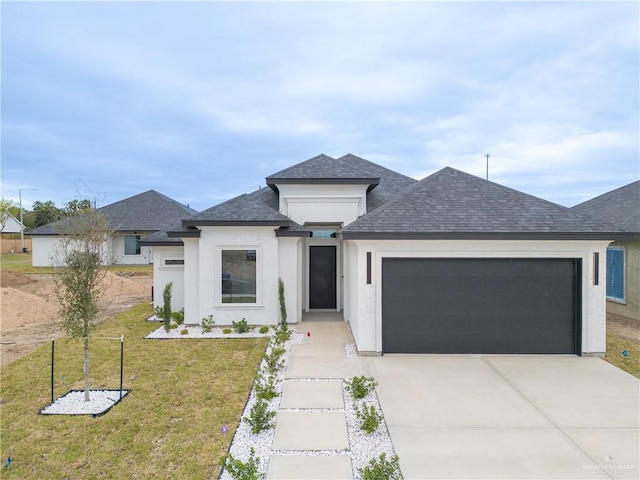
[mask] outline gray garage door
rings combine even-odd
[[[382,261],[382,343],[384,353],[522,353],[549,354],[580,353],[580,277],[581,261],[576,259],[445,259],[389,258]]]

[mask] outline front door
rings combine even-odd
[[[309,309],[336,309],[336,246],[310,246],[309,255]]]

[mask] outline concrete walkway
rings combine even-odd
[[[352,479],[352,467],[350,457],[346,455],[335,455],[335,451],[347,450],[349,446],[341,382],[343,378],[369,374],[368,366],[363,358],[347,358],[344,345],[354,342],[347,322],[341,321],[336,322],[331,315],[316,314],[315,321],[304,321],[296,326],[296,332],[306,334],[305,344],[293,345],[288,363],[272,449],[278,452],[269,459],[268,479]],[[314,451],[314,456],[295,454],[303,452]]]

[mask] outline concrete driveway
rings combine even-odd
[[[508,356],[386,355],[366,358],[370,373],[379,381],[378,394],[386,421],[405,479],[451,478],[554,478],[605,478],[640,479],[639,441],[640,381],[599,358],[570,356]]]

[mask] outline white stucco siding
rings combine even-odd
[[[279,204],[280,212],[300,224],[309,223],[342,223],[344,227],[366,213],[366,185],[278,185],[279,193]]]
[[[184,245],[183,249],[184,257],[184,292],[185,324],[201,324],[199,296],[199,274],[200,270],[199,245],[199,238],[182,238]]]
[[[245,318],[249,324],[274,324],[278,322],[278,286],[279,264],[278,260],[279,248],[273,227],[200,227],[201,231],[199,242],[199,314],[198,323],[205,317],[211,314],[217,325],[227,325]],[[228,249],[256,250],[256,303],[244,304],[222,303],[222,275],[221,252]]]
[[[113,263],[121,265],[147,265],[152,263],[151,247],[147,246],[140,246],[140,254],[125,255],[125,236],[130,234],[115,234],[112,239],[112,245],[111,249],[113,258]],[[151,232],[143,232],[135,234],[142,237]]]
[[[603,353],[606,349],[606,324],[605,291],[606,247],[609,242],[603,241],[375,241],[354,240],[345,242],[356,246],[350,249],[357,254],[349,256],[349,273],[355,272],[357,280],[357,292],[349,291],[344,294],[352,297],[351,301],[357,302],[357,306],[350,305],[348,315],[359,351],[381,352],[382,348],[382,318],[381,291],[382,259],[404,257],[479,258],[576,258],[582,261],[581,297],[582,337],[582,353]],[[366,285],[366,252],[372,252],[372,285]],[[599,253],[599,278],[598,285],[594,285],[594,266],[593,261],[595,252]],[[350,291],[354,288],[350,280]]]
[[[57,235],[32,235],[32,266],[37,267],[43,267],[58,266],[61,262],[59,260],[62,254],[62,242],[64,237]],[[111,238],[104,243],[102,252],[104,265],[113,264],[112,243]]]
[[[154,307],[161,307],[163,304],[163,292],[165,287],[168,283],[173,282],[172,291],[172,311],[177,311],[185,307],[184,296],[184,265],[175,264],[184,260],[184,250],[182,246],[168,247],[170,246],[157,246],[153,248],[156,260],[153,267],[154,273]]]
[[[60,237],[56,235],[32,235],[32,266],[37,267],[43,267],[50,266],[55,264],[54,259],[59,248],[60,244]]]
[[[301,302],[301,298],[298,293],[302,277],[302,271],[300,263],[298,261],[299,256],[301,239],[292,237],[280,237],[278,240],[278,268],[279,276],[282,280],[285,288],[285,304],[287,312],[287,323],[295,323],[301,320],[302,309]],[[279,314],[278,321],[282,320]]]

